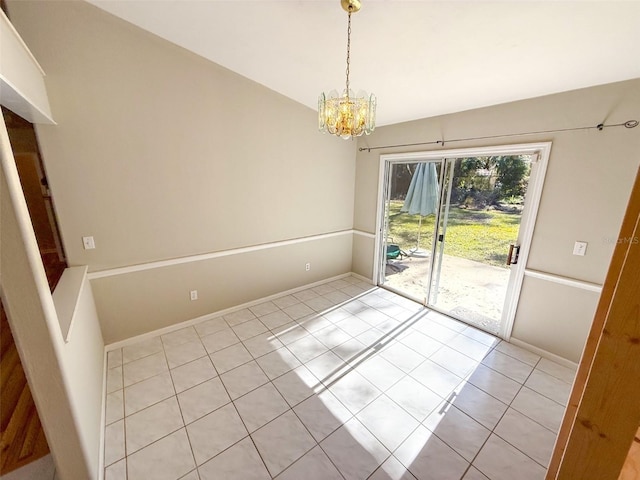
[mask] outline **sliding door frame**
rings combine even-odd
[[[388,180],[387,175],[391,164],[397,162],[413,162],[430,161],[464,157],[507,155],[535,155],[536,157],[532,163],[530,177],[525,200],[526,207],[521,220],[518,240],[521,245],[514,281],[510,283],[500,329],[498,335],[508,341],[512,332],[519,295],[521,289],[540,203],[546,172],[551,150],[551,141],[522,144],[502,145],[430,151],[384,154],[379,156],[379,166],[373,274],[374,283],[380,286],[384,269],[382,263],[386,256],[384,251],[385,205],[385,194]],[[424,303],[428,304],[428,297]]]

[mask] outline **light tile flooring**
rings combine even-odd
[[[304,480],[360,479],[391,480],[436,479],[449,480],[543,480],[575,372],[477,330],[426,309],[395,294],[347,277],[119,349],[108,353],[105,447],[105,480],[173,479]]]

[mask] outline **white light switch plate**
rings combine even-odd
[[[85,250],[92,249],[96,249],[95,245],[94,238],[93,236],[88,236],[86,237],[82,237],[83,245]]]
[[[576,241],[574,245],[573,254],[573,255],[584,256],[586,253],[587,246],[587,242],[584,242]]]

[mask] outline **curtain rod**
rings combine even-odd
[[[446,143],[488,139],[509,137],[563,132],[594,129],[601,131],[605,128],[619,127],[623,126],[626,128],[635,128],[640,123],[636,120],[629,120],[622,123],[608,125],[601,123],[595,126],[578,127],[561,129],[557,129],[529,132],[484,136],[447,140]],[[417,143],[379,146],[369,147],[360,147],[358,151],[366,151],[369,153],[373,150],[388,148],[395,148],[415,146],[432,145],[439,144],[443,146],[445,145],[445,140],[436,140],[438,141],[421,142]]]

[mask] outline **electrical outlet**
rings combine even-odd
[[[305,269],[306,271],[310,271],[311,265],[310,263],[306,263],[305,265]]]
[[[587,242],[576,241],[574,245],[573,254],[574,255],[580,256],[584,256],[586,253],[587,246]]]
[[[94,237],[92,236],[87,236],[82,238],[84,250],[92,249],[96,249],[95,244]]]
[[[193,301],[198,299],[198,292],[197,290],[193,290],[191,291],[190,292],[190,300]]]

